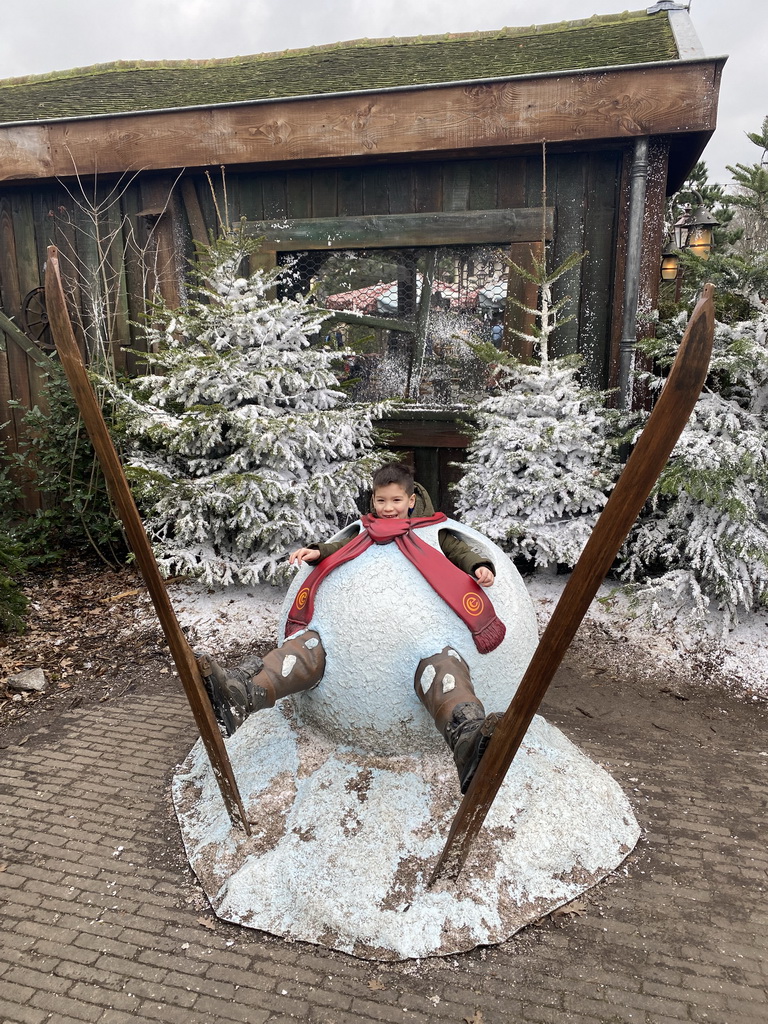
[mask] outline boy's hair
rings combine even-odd
[[[406,467],[396,462],[391,462],[381,467],[374,472],[372,479],[372,489],[375,494],[377,489],[394,484],[400,485],[409,497],[415,493],[414,477]]]

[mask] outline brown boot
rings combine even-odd
[[[438,654],[420,661],[415,674],[414,683],[416,694],[431,716],[453,753],[462,793],[466,792],[495,729],[502,716],[497,713],[486,715],[482,704],[474,693],[468,666],[454,649],[446,647]]]
[[[207,694],[213,709],[216,719],[224,729],[227,736],[231,736],[247,714],[247,703],[246,684],[254,673],[259,671],[262,664],[261,659],[255,658],[249,659],[238,667],[226,669],[205,652],[196,652],[196,656]]]
[[[217,716],[230,736],[255,711],[273,707],[279,698],[309,689],[320,683],[325,667],[325,652],[318,634],[313,631],[306,631],[289,639],[280,647],[268,652],[255,674],[239,669],[227,671],[208,658],[211,672],[206,675],[206,682]]]

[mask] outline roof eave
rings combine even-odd
[[[554,74],[487,79],[360,93],[263,100],[241,104],[165,110],[0,126],[0,181],[13,182],[144,171],[194,170],[224,164],[230,167],[291,167],[391,160],[447,159],[529,151],[531,146],[612,144],[640,136],[667,137],[685,160],[688,136],[714,131],[723,58],[624,65]]]

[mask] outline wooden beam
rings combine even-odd
[[[32,360],[45,369],[53,368],[53,361],[14,323],[0,311],[0,335],[4,334],[11,338]]]
[[[32,407],[31,366],[23,347],[21,343],[8,346],[3,360],[2,377],[0,381],[0,393],[4,400],[4,406],[0,411],[0,424],[4,424],[2,431],[6,438],[12,440],[16,451],[24,435],[23,419],[25,410]],[[0,197],[0,283],[2,287],[2,300],[6,314],[19,320],[22,309],[22,292],[19,277],[19,264],[17,253],[16,224],[13,215],[13,197]],[[25,507],[31,511],[40,507],[40,494],[29,474],[20,471],[17,478],[22,490]],[[11,322],[11,329],[4,328],[8,334],[18,340]],[[8,408],[8,400],[19,402],[21,407]]]
[[[178,307],[181,300],[181,291],[185,267],[177,242],[183,230],[180,223],[178,201],[175,191],[176,182],[169,174],[161,177],[146,177],[141,179],[141,192],[143,207],[137,216],[145,216],[152,220],[151,234],[152,242],[152,290],[158,290],[170,308]]]
[[[398,155],[481,154],[516,147],[657,135],[708,132],[715,130],[720,76],[723,58],[516,78],[468,86],[457,84],[386,92],[326,96],[219,107],[70,120],[0,128],[0,180],[11,181],[149,170],[266,164],[278,166],[321,161],[382,160]]]
[[[353,310],[328,310],[328,322],[338,322],[353,325],[358,325],[412,334],[417,330],[415,322],[406,321],[396,317],[380,317],[359,313]],[[318,307],[318,312],[323,312],[322,307]]]
[[[188,176],[181,179],[181,190],[184,209],[186,213],[192,237],[195,242],[206,246],[210,240],[205,220],[194,183]]]
[[[246,233],[254,237],[264,237],[264,249],[278,251],[319,250],[357,248],[393,248],[485,243],[533,242],[541,239],[542,210],[533,208],[442,213],[401,214],[246,222]],[[547,238],[552,238],[554,217],[552,208],[546,211]]]
[[[421,419],[414,419],[394,417],[377,421],[377,427],[387,434],[387,445],[391,447],[418,448],[422,447],[460,449],[468,448],[470,431],[467,425],[457,420],[456,415],[449,412],[444,415],[433,417],[425,416]]]

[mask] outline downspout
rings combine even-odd
[[[647,136],[636,138],[630,182],[629,214],[627,236],[627,251],[624,280],[623,325],[619,351],[619,408],[629,410],[632,404],[632,391],[631,378],[637,334],[637,312],[641,266],[643,227],[649,160],[649,140]]]

